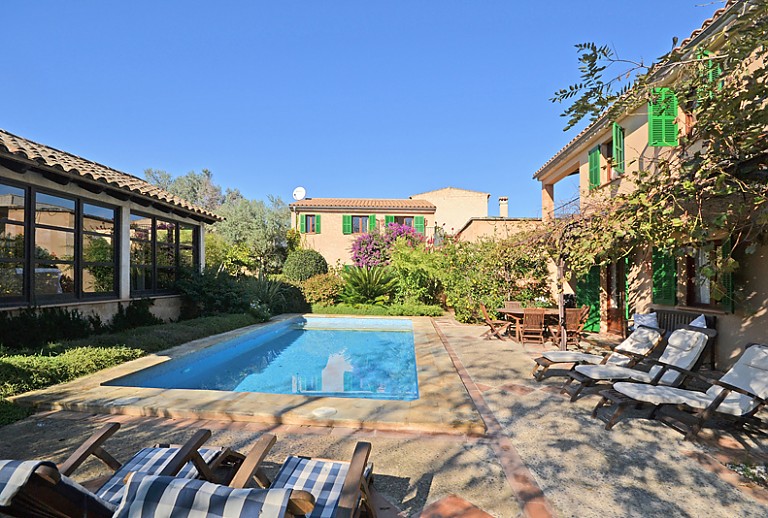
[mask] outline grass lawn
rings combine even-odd
[[[97,335],[82,339],[50,343],[41,350],[29,351],[0,351],[0,425],[11,423],[29,415],[33,410],[19,407],[4,399],[10,396],[72,380],[115,365],[197,339],[258,323],[250,314],[227,314],[172,323],[142,327],[116,333]]]

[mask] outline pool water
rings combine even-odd
[[[418,400],[418,387],[412,324],[411,320],[356,318],[318,318],[306,317],[270,325],[233,339],[105,383],[110,385],[157,388],[195,389],[375,399],[402,400]]]

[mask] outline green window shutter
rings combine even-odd
[[[300,214],[299,217],[299,227],[300,233],[306,233],[306,215]]]
[[[732,273],[728,272],[723,274],[722,280],[722,284],[724,292],[721,303],[722,309],[733,314],[734,311],[734,288],[733,284]],[[725,258],[729,256],[731,251],[732,245],[730,237],[723,242],[722,249],[722,257]]]
[[[612,127],[613,149],[613,168],[617,173],[621,174],[625,172],[625,157],[624,134],[624,129],[615,122],[614,122]]]
[[[352,216],[350,215],[343,215],[342,218],[342,230],[344,235],[352,234]]]
[[[414,227],[416,231],[422,234],[425,234],[425,218],[422,216],[415,216],[414,221]]]
[[[701,80],[709,86],[703,85],[699,87],[698,93],[698,97],[700,101],[705,99],[714,97],[713,86],[717,82],[715,89],[722,90],[723,86],[723,82],[717,80],[722,76],[723,72],[721,64],[711,59],[712,52],[705,50],[697,53],[697,59],[706,61],[700,64],[699,70],[701,75]]]
[[[385,225],[388,225],[395,222],[395,216],[391,215],[386,215],[385,218]]]
[[[589,189],[591,190],[600,186],[600,152],[599,145],[589,152],[588,158],[589,170]]]
[[[654,304],[674,306],[676,304],[677,286],[677,261],[673,255],[654,250],[652,254],[652,265],[653,269],[652,278],[652,301]]]
[[[376,229],[376,215],[369,215],[368,218],[369,228],[369,232],[374,232]]]
[[[678,114],[678,103],[677,98],[673,91],[669,88],[653,88],[654,101],[649,102],[648,107],[649,145],[657,147],[664,146],[678,146],[678,125],[675,121]]]
[[[318,213],[318,215],[315,215],[315,234],[320,234],[321,232],[321,217]]]
[[[578,279],[575,289],[575,297],[577,306],[587,305],[590,309],[584,328],[585,331],[592,332],[599,332],[600,328],[600,266],[593,266],[586,275]]]

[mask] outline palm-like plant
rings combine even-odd
[[[353,304],[383,304],[389,301],[397,286],[397,280],[390,268],[382,267],[350,267],[342,273],[345,283],[345,287],[342,296],[342,301]]]

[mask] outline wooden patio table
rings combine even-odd
[[[506,318],[515,322],[516,341],[521,342],[520,332],[520,328],[523,318],[524,309],[535,309],[533,308],[516,308],[512,309],[504,308],[498,308],[495,310]],[[559,325],[559,312],[558,308],[539,308],[545,310],[545,319],[549,318],[551,322],[553,317],[554,317],[556,325]]]

